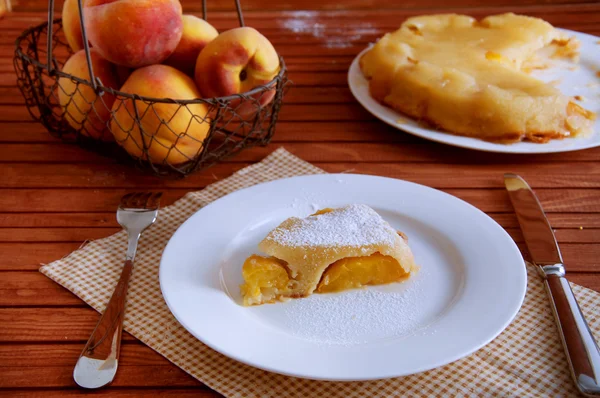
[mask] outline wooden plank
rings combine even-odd
[[[87,306],[84,302],[76,296],[41,273],[35,272],[2,272],[0,279],[0,306],[6,307],[29,306]],[[2,351],[2,347],[0,344],[0,367],[3,362]]]
[[[17,242],[21,243],[40,242],[82,242],[88,240],[93,240],[109,236],[121,230],[121,227],[71,228],[0,228],[0,242]]]
[[[66,209],[76,212],[106,212],[114,210],[121,197],[132,189],[112,188],[108,189],[45,189],[41,195],[38,189],[0,189],[0,207],[5,212],[60,212]],[[594,189],[546,189],[542,188],[535,190],[546,212],[565,212],[596,213],[600,212],[600,201],[598,201],[598,191]],[[463,189],[450,188],[442,190],[468,202],[486,212],[507,212],[512,211],[506,192],[502,189]],[[162,205],[169,205],[186,193],[187,189],[174,188],[164,190]]]
[[[287,92],[284,98],[286,104],[301,103],[354,103],[355,100],[348,87],[333,87],[303,86],[293,85]],[[330,72],[335,68],[335,72],[343,71],[347,72],[349,65],[340,63],[338,64],[330,64],[316,65],[312,64],[288,65],[288,70],[295,71],[319,73],[323,70]],[[16,87],[8,86],[0,86],[0,105],[13,105],[24,106],[25,101],[21,93]],[[0,74],[2,74],[3,63],[0,63]],[[6,74],[15,72],[11,71],[4,71]]]
[[[406,180],[437,188],[503,188],[503,174],[510,171],[522,175],[534,189],[547,188],[600,188],[600,164],[591,162],[581,163],[536,163],[482,164],[457,164],[447,163],[442,167],[436,163],[424,163],[414,164],[409,152],[405,161],[400,161],[405,152],[400,149],[398,154],[393,151],[381,150],[381,158],[385,159],[387,151],[389,157],[396,157],[397,163],[361,163],[365,161],[376,161],[377,150],[369,151],[370,144],[362,144],[366,151],[354,152],[344,152],[344,145],[332,144],[327,146],[328,150],[310,150],[317,145],[300,145],[303,150],[300,157],[307,158],[316,166],[333,173],[348,173],[378,175]],[[193,174],[184,179],[167,179],[154,176],[136,169],[132,166],[121,164],[8,164],[2,165],[3,175],[0,179],[0,188],[74,188],[97,189],[111,188],[146,189],[178,189],[198,190],[216,181],[227,177],[251,163],[223,163]],[[358,163],[336,163],[344,157],[351,158],[354,154],[358,157],[371,155],[375,158],[362,160]],[[327,163],[321,163],[323,155],[330,155]],[[297,145],[285,145],[296,153]],[[2,211],[8,212],[18,211],[10,206]],[[252,149],[246,155],[248,159],[253,153]],[[54,211],[62,211],[65,209],[56,207]],[[23,203],[20,208],[27,209]],[[255,160],[261,160],[262,155]]]
[[[22,367],[37,366],[43,367],[48,366],[53,366],[62,367],[73,366],[81,353],[82,347],[78,344],[70,344],[58,343],[53,345],[45,344],[21,344],[18,351],[14,350],[14,346],[4,345],[0,345],[0,368],[13,367],[18,368]],[[119,360],[119,367],[124,366],[165,366],[171,364],[168,360],[147,346],[136,341],[123,344]]]
[[[342,27],[349,29],[381,29],[389,31],[397,28],[403,19],[413,15],[421,14],[428,11],[422,9],[409,11],[403,10],[388,10],[384,13],[372,10],[356,11],[332,11],[323,13],[311,11],[275,12],[246,12],[246,23],[268,34],[267,29],[276,29],[293,33],[307,33],[323,39],[323,48],[327,49],[326,45],[343,45],[338,42],[328,43],[328,35],[322,32],[323,28]],[[518,7],[514,6],[509,8],[487,7],[466,10],[455,7],[446,7],[438,9],[434,12],[465,12],[475,16],[482,16],[500,12],[512,11],[543,18],[557,26],[593,33],[598,31],[597,23],[599,18],[596,12],[599,8],[597,4],[582,4],[578,5]],[[47,15],[43,12],[36,13],[14,13],[3,20],[3,28],[8,29],[22,30],[29,26],[45,21]],[[233,13],[211,13],[210,21],[220,30],[228,29],[237,26],[237,21]],[[7,46],[3,53],[12,55],[12,46]],[[291,45],[281,46],[280,51],[290,49]],[[328,50],[336,50],[334,47]]]
[[[135,387],[139,386],[152,387],[168,386],[173,387],[198,386],[199,382],[180,369],[170,364],[161,366],[120,366],[114,380],[111,385],[117,387]],[[34,379],[36,387],[77,387],[72,377],[73,365],[69,366],[19,367],[0,367],[0,388],[21,388],[31,386]]]
[[[82,246],[81,242],[63,242],[59,243],[0,243],[0,251],[2,253],[2,261],[0,261],[0,271],[9,270],[37,270],[42,264],[46,264],[63,257]]]
[[[117,227],[119,226],[116,220],[115,211],[111,212],[89,213],[73,213],[69,212],[61,213],[0,213],[0,228],[12,227],[29,228],[35,227],[60,228],[68,227],[71,228],[94,228]]]
[[[276,128],[276,133],[273,139],[274,142],[303,141],[340,141],[395,142],[425,142],[416,137],[404,133],[381,122],[375,120],[366,122],[292,122],[278,121]],[[37,142],[59,143],[61,141],[50,134],[43,125],[32,120],[18,123],[0,123],[0,142],[28,143]],[[578,153],[588,153],[584,151]]]
[[[516,154],[502,154],[478,152],[435,143],[410,135],[378,121],[356,122],[334,122],[330,121],[314,122],[278,122],[272,145],[248,149],[225,162],[257,162],[281,146],[307,161],[314,162],[346,162],[353,161],[370,162],[427,161],[431,162],[478,163],[523,163],[524,156]],[[111,159],[95,154],[71,144],[64,144],[58,139],[50,135],[41,124],[30,122],[23,123],[0,123],[0,142],[4,143],[0,148],[0,161],[49,162],[85,162],[114,163]],[[581,151],[553,154],[526,155],[528,163],[600,161],[600,147]],[[47,166],[25,165],[26,168],[37,168],[38,172],[26,171],[32,179]],[[115,166],[121,171],[138,174],[130,167]]]
[[[567,276],[570,282],[577,284],[596,291],[600,293],[600,274],[579,273],[575,272],[568,272]],[[567,263],[567,268],[570,269],[570,264]]]
[[[269,155],[273,150],[282,146],[302,159],[312,162],[433,162],[456,163],[500,163],[504,164],[517,163],[522,164],[523,155],[476,152],[417,139],[410,139],[400,131],[390,131],[377,124],[370,125],[374,129],[383,130],[382,137],[389,137],[389,142],[327,142],[329,130],[324,131],[320,139],[326,142],[301,142],[303,133],[297,128],[290,129],[291,124],[282,124],[285,136],[279,136],[279,127],[276,135],[277,139],[272,145],[247,149],[233,157],[224,160],[224,162],[256,162]],[[46,143],[6,143],[0,147],[0,162],[55,163],[115,163],[114,159],[79,147],[75,144],[54,141]],[[600,147],[582,151],[552,154],[527,155],[528,161],[524,167],[532,166],[536,163],[551,162],[567,162],[600,161]],[[407,142],[394,142],[395,138],[405,138]],[[578,165],[573,173],[586,166]],[[290,142],[283,141],[288,137],[293,138]],[[356,138],[350,133],[350,141]],[[366,137],[373,135],[365,132]],[[25,167],[35,167],[33,164]]]
[[[74,228],[92,228],[119,227],[114,211],[110,212],[86,213],[61,212],[57,213],[0,213],[0,228]],[[578,213],[549,213],[548,217],[551,224],[554,228],[600,228],[600,214]],[[505,228],[516,228],[519,226],[513,212],[508,213],[488,213],[488,215]]]
[[[350,103],[348,104],[286,104],[282,107],[279,117],[283,121],[370,121],[374,119],[359,103]],[[30,121],[31,117],[26,107],[17,105],[0,105],[0,122],[15,122]],[[327,77],[317,76],[307,77],[312,81],[316,82],[320,79],[327,79]]]
[[[0,228],[0,242],[32,243],[33,242],[82,242],[88,240],[93,240],[106,237],[120,231],[121,227],[107,227],[85,228],[77,227],[79,228]],[[555,229],[556,238],[561,243],[591,243],[600,242],[600,229],[594,228],[575,228],[571,229]],[[522,242],[523,238],[519,228],[506,228],[507,232],[512,236],[515,241]]]
[[[27,121],[18,123],[9,122],[11,123],[0,123],[0,142],[51,142],[55,143],[62,142],[58,139],[53,137],[42,124],[35,122],[31,119]]]
[[[0,272],[9,271],[26,271],[30,272],[39,270],[42,265],[50,263],[53,261],[60,259],[83,246],[82,242],[54,242],[32,243],[0,243],[0,249],[5,250],[2,261],[0,263]]]
[[[3,326],[0,330],[0,343],[23,342],[67,342],[71,341],[86,342],[99,319],[99,314],[90,307],[74,308],[41,308],[0,308],[0,322]],[[128,333],[123,333],[123,339],[127,341],[137,341]]]
[[[90,332],[99,319],[99,314],[92,309],[86,308],[4,308],[0,309],[0,319],[3,326],[0,330],[0,342],[51,341],[87,341]],[[127,337],[131,340],[131,336]]]
[[[381,0],[375,0],[367,2],[356,0],[347,0],[344,4],[344,9],[370,9],[377,8],[381,9],[396,8],[437,8],[444,4],[437,0],[427,0],[421,1],[411,0],[400,3],[391,3]],[[242,3],[244,11],[251,10],[294,10],[297,6],[295,2],[284,2],[273,0],[246,0]],[[48,4],[42,0],[29,0],[25,1],[16,1],[13,10],[18,12],[29,11],[44,11],[48,10]],[[311,0],[301,3],[305,9],[316,10],[322,10],[339,9],[341,5],[333,0]],[[234,2],[208,0],[207,5],[209,12],[227,10],[235,10]],[[533,0],[527,0],[520,2],[512,0],[496,0],[484,3],[487,5],[503,6],[511,6],[537,3]],[[202,10],[199,2],[194,0],[181,0],[182,6],[185,12]],[[479,0],[456,0],[451,3],[458,7],[480,7],[483,3]],[[546,4],[575,4],[585,2],[582,0],[549,0]],[[61,11],[63,1],[58,0],[55,4],[56,13]]]
[[[282,22],[289,19],[304,20],[314,23],[321,22],[329,22],[336,23],[340,26],[352,26],[352,23],[359,23],[365,20],[371,20],[379,26],[399,26],[398,17],[454,11],[479,16],[510,11],[545,18],[555,25],[559,23],[573,23],[586,24],[599,18],[591,12],[600,8],[596,2],[580,0],[574,2],[553,0],[553,4],[535,2],[535,0],[528,0],[523,3],[512,0],[505,0],[504,5],[497,3],[483,3],[479,0],[469,0],[476,2],[476,7],[465,7],[460,5],[461,0],[443,4],[436,0],[425,1],[436,1],[436,6],[429,10],[420,3],[418,7],[414,8],[406,7],[406,3],[402,3],[400,7],[373,7],[365,4],[365,9],[351,9],[344,4],[343,8],[338,6],[333,10],[323,10],[306,8],[302,9],[295,5],[293,10],[279,10],[263,7],[259,10],[250,10],[244,11],[244,18],[247,25],[263,29],[282,26]],[[3,28],[12,29],[34,23],[47,20],[47,7],[35,10],[19,10],[6,16],[3,22]],[[214,11],[209,10],[209,22],[218,28],[238,26],[236,12],[213,9]],[[195,3],[197,8],[189,8],[183,12],[201,16],[201,8],[199,3]],[[303,7],[307,4],[302,2]],[[44,0],[33,0],[41,2]]]
[[[111,386],[97,390],[93,392],[93,396],[105,396],[121,398],[129,398],[150,395],[164,397],[188,397],[211,398],[219,398],[223,396],[215,392],[202,385],[195,387],[169,389],[167,385],[162,388],[152,388],[151,390],[146,388],[119,388]],[[4,389],[3,393],[7,396],[15,398],[26,397],[26,398],[39,397],[44,398],[67,397],[89,398],[91,393],[78,388],[73,389],[61,388],[52,389],[36,388],[35,390],[25,388],[21,389]]]

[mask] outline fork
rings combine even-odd
[[[123,196],[117,211],[117,221],[128,232],[128,246],[124,266],[120,278],[104,312],[84,348],[74,368],[73,377],[76,383],[82,387],[92,389],[104,386],[112,382],[117,370],[128,285],[139,239],[144,230],[154,223],[158,214],[159,204],[162,193],[144,192],[146,193],[131,193]]]

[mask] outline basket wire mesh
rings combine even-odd
[[[82,33],[90,80],[86,80],[62,71],[67,60],[73,53],[65,39],[61,19],[54,19],[54,1],[50,0],[48,13],[49,21],[27,29],[17,38],[14,62],[18,85],[32,118],[42,123],[51,134],[67,142],[75,142],[83,147],[123,161],[135,161],[137,165],[158,175],[186,175],[205,168],[246,148],[269,143],[274,133],[284,94],[289,86],[286,67],[283,58],[279,56],[280,70],[272,81],[247,92],[226,97],[182,99],[148,97],[119,91],[105,85],[94,73],[84,23]],[[238,0],[236,4],[240,26],[244,26],[243,14]],[[206,19],[206,0],[202,2],[204,19]],[[80,10],[80,21],[84,21]],[[119,75],[117,66],[114,74]],[[82,0],[78,0],[80,9]]]

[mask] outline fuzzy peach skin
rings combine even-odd
[[[142,148],[146,147],[151,162],[157,164],[166,164],[175,165],[189,161],[201,151],[204,139],[209,131],[210,123],[207,117],[208,107],[203,104],[190,104],[186,107],[167,103],[154,103],[150,109],[148,104],[142,101],[135,101],[143,132],[143,137],[134,118],[135,112],[132,100],[116,101],[113,107],[114,117],[111,123],[111,130],[117,142],[128,152],[135,157],[147,159]],[[179,70],[166,65],[151,65],[133,71],[120,91],[156,98],[189,99],[198,99],[200,95],[192,79]]]
[[[102,96],[96,94],[92,87],[82,83],[78,84],[66,77],[60,77],[58,90],[59,102],[65,111],[64,116],[68,123],[76,130],[80,130],[81,134],[105,141],[109,141],[114,138],[107,127],[107,123],[110,118],[110,111],[115,100],[114,96],[105,92]],[[90,54],[94,75],[100,79],[103,85],[116,90],[119,86],[117,80],[115,66],[103,58],[92,48]],[[62,71],[82,79],[90,81],[88,66],[84,50],[80,50],[71,56],[64,65]]]
[[[65,0],[64,5],[63,3],[62,18],[63,30],[67,41],[71,49],[75,52],[83,48],[83,42],[80,22],[78,2],[77,0]],[[85,9],[85,0],[83,2],[84,7]]]
[[[183,15],[183,35],[177,47],[174,52],[164,63],[174,67],[182,71],[190,76],[194,75],[196,61],[201,50],[211,41],[218,36],[218,32],[214,27],[204,20],[192,15]]]
[[[90,41],[103,57],[112,62],[119,65],[135,68],[162,62],[172,54],[180,40],[183,32],[182,12],[181,5],[178,0],[86,0],[84,11],[86,30]]]
[[[201,51],[196,62],[195,79],[201,93],[205,98],[226,96],[246,92],[258,86],[268,83],[276,76],[280,69],[278,54],[268,39],[253,28],[247,27],[242,27],[229,30],[220,34]],[[272,92],[260,96],[260,104],[264,106],[272,100],[275,93],[274,89]],[[238,114],[247,114],[251,109],[237,109]]]

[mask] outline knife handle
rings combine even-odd
[[[551,298],[551,304],[569,364],[571,373],[576,385],[580,392],[588,396],[600,396],[600,350],[592,334],[568,282],[564,275],[564,268],[560,266],[562,272],[557,272],[555,265],[549,270],[542,268],[545,272],[545,285]]]

